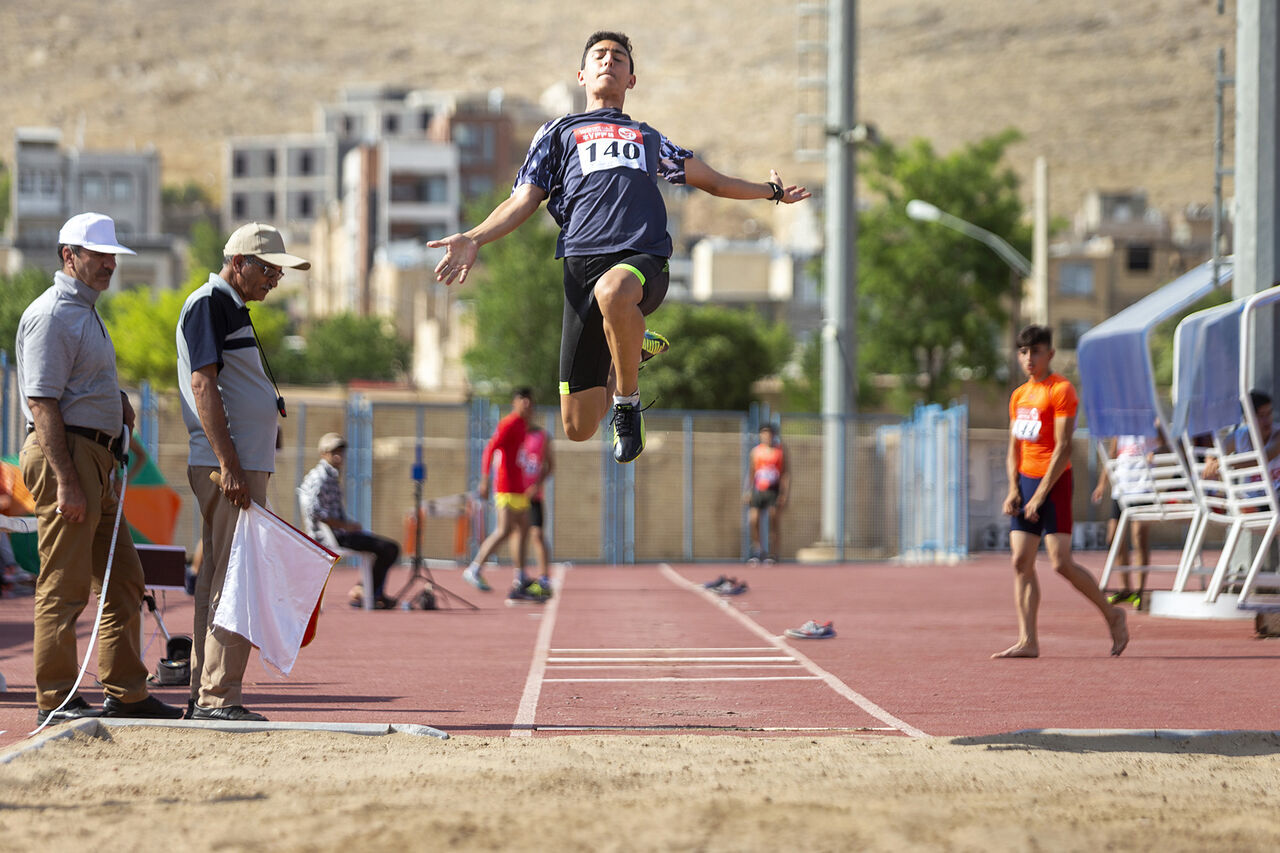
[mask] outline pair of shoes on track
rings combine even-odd
[[[752,551],[746,562],[750,565],[774,565],[778,562],[776,556],[772,554],[765,554],[758,550]]]
[[[614,460],[620,463],[630,463],[640,455],[645,445],[645,430],[642,412],[649,407],[642,408],[629,403],[614,403],[610,424],[614,431],[613,446]],[[641,351],[641,366],[649,359],[670,349],[670,343],[663,335],[646,329],[642,342]]]
[[[815,620],[809,620],[798,628],[787,628],[784,632],[785,636],[794,639],[822,639],[836,637],[832,621],[820,623]]]
[[[744,581],[722,575],[714,580],[703,584],[704,588],[721,595],[738,595],[747,592],[749,588],[748,584]]]

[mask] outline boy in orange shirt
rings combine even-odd
[[[1029,380],[1012,393],[1009,406],[1011,425],[1007,464],[1010,488],[1002,510],[1011,517],[1011,546],[1015,580],[1015,595],[1020,637],[1012,647],[991,656],[995,658],[1038,658],[1037,614],[1041,595],[1035,568],[1036,555],[1043,537],[1052,566],[1097,608],[1107,623],[1112,640],[1111,655],[1121,655],[1129,640],[1124,611],[1109,604],[1093,576],[1073,560],[1071,549],[1072,505],[1071,442],[1077,410],[1077,394],[1069,381],[1049,369],[1053,354],[1051,330],[1043,326],[1031,325],[1020,331],[1017,341],[1019,363]]]

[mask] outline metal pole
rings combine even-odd
[[[685,562],[692,562],[694,551],[693,527],[694,521],[694,442],[693,417],[687,414],[683,418],[683,447],[684,453],[683,476],[684,515],[683,526],[683,549]]]
[[[845,418],[856,411],[856,251],[857,230],[855,180],[855,153],[856,9],[856,0],[830,0],[828,22],[829,59],[828,63],[826,221],[824,268],[825,289],[822,358],[823,469],[820,534],[823,543],[836,545],[838,559],[843,557],[843,509],[847,462],[844,438]]]

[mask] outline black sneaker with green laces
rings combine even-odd
[[[613,446],[613,455],[616,462],[629,463],[639,456],[644,449],[645,439],[644,423],[642,414],[643,410],[636,405],[628,403],[614,403],[611,424],[614,431]]]

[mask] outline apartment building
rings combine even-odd
[[[28,265],[54,272],[59,266],[55,247],[61,224],[75,214],[92,211],[113,217],[120,240],[139,253],[135,256],[120,255],[114,281],[119,286],[146,285],[164,289],[177,287],[180,271],[172,237],[161,234],[160,156],[153,147],[138,152],[91,150],[64,146],[61,131],[45,127],[25,127],[15,130],[10,215],[5,234],[9,245],[8,266],[11,271]]]
[[[1054,363],[1065,368],[1074,363],[1074,350],[1079,339],[1089,328],[1112,316],[1211,256],[1211,213],[1207,205],[1191,206],[1170,219],[1148,205],[1145,192],[1138,190],[1116,192],[1096,191],[1090,193],[1076,216],[1071,233],[1050,245],[1048,264],[1048,317],[1055,334],[1055,346],[1062,358]]]

